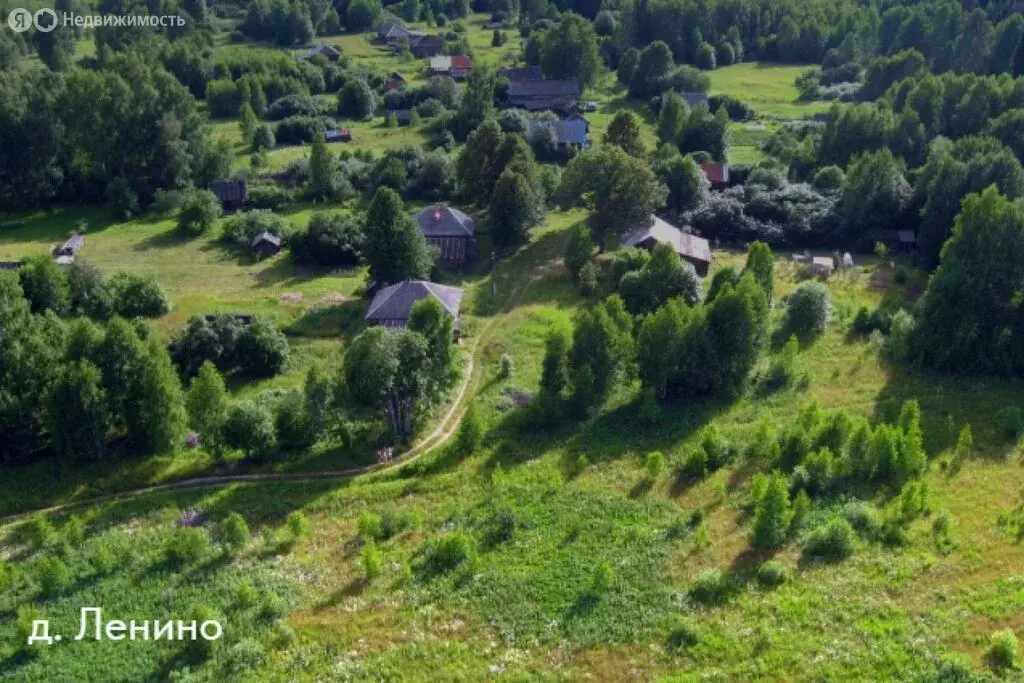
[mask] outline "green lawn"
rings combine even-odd
[[[794,80],[798,75],[807,70],[808,66],[790,66],[752,62],[746,62],[714,70],[711,74],[711,94],[723,94],[735,97],[753,107],[759,116],[793,119],[828,110],[830,102],[799,102]]]

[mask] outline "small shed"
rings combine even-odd
[[[701,170],[710,183],[713,188],[721,188],[728,185],[730,176],[729,171],[729,165],[726,163],[705,162],[700,164]]]
[[[81,235],[74,235],[61,245],[57,246],[52,254],[56,257],[69,257],[73,260],[84,245],[85,237]]]
[[[384,85],[385,92],[401,88],[407,85],[406,79],[396,72],[389,73]]]
[[[811,267],[812,274],[816,276],[827,277],[831,275],[834,269],[834,262],[831,256],[817,256],[812,258]]]
[[[6,270],[13,271],[17,271],[20,267],[20,261],[0,261],[0,271]]]
[[[246,181],[242,179],[228,179],[214,181],[209,187],[210,191],[216,196],[221,203],[223,210],[227,213],[235,212],[243,207],[247,197]]]
[[[251,249],[258,258],[266,258],[278,254],[281,250],[281,240],[278,236],[266,231],[254,237],[251,243]]]
[[[883,232],[881,241],[894,253],[912,254],[916,247],[916,234],[911,230],[890,230]]]
[[[233,321],[246,326],[252,324],[255,319],[255,314],[225,314],[207,314],[203,316],[204,320],[208,323],[214,323],[220,318],[225,317],[229,318]]]
[[[302,53],[299,58],[308,60],[318,55],[322,55],[331,61],[338,61],[343,53],[337,48],[327,44],[319,44]]]

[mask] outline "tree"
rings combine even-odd
[[[312,262],[334,267],[354,266],[359,263],[364,242],[363,227],[355,217],[347,214],[319,211],[312,215],[306,230],[294,232],[288,236],[287,243],[293,258],[298,261]]]
[[[773,473],[769,478],[763,494],[756,503],[755,510],[753,538],[754,545],[761,548],[770,549],[779,547],[786,539],[792,515],[788,490],[786,479],[781,474]]]
[[[665,85],[674,68],[674,62],[672,52],[668,45],[662,41],[654,41],[645,47],[637,56],[637,63],[633,70],[628,84],[630,93],[633,97],[642,98],[649,97],[659,93],[666,89]]]
[[[675,145],[689,118],[689,109],[684,101],[673,89],[665,94],[659,113],[657,127],[657,134],[660,141],[664,144]]]
[[[101,271],[90,263],[82,259],[77,259],[66,270],[70,302],[70,309],[73,314],[84,315],[96,320],[105,321],[113,314],[115,304],[110,289],[104,279]]]
[[[255,134],[260,124],[258,119],[250,103],[247,101],[242,103],[238,113],[239,125],[243,140],[248,146],[252,146]]]
[[[690,306],[697,305],[704,297],[703,287],[692,265],[684,261],[672,247],[666,244],[658,244],[653,251],[651,257],[640,270],[624,274],[619,285],[619,291],[629,310],[633,315],[643,315],[659,308],[671,299],[679,297]]]
[[[186,193],[178,216],[177,229],[184,236],[192,237],[210,232],[221,214],[221,204],[217,198],[212,192],[201,189],[191,189]]]
[[[428,297],[415,303],[411,309],[408,325],[408,330],[421,334],[426,341],[429,365],[427,369],[429,380],[428,390],[432,398],[438,398],[444,390],[453,384],[457,376],[455,347],[453,343],[454,335],[454,318],[444,308],[436,297]]]
[[[107,430],[109,425],[109,415],[105,392],[102,385],[102,376],[98,368],[90,362],[84,360],[70,363],[61,372],[49,396],[49,425],[51,437],[57,450],[69,456],[99,459],[104,455]]]
[[[274,148],[276,144],[276,138],[272,129],[268,124],[261,124],[255,131],[252,142],[252,148],[254,152],[268,151]]]
[[[542,365],[542,373],[540,384],[541,389],[550,395],[558,397],[568,385],[569,379],[568,355],[570,346],[570,338],[564,329],[556,328],[549,332],[545,342],[545,353]]]
[[[235,551],[241,550],[248,546],[251,541],[251,534],[245,519],[239,513],[235,512],[230,514],[225,522],[225,541],[230,548]]]
[[[323,132],[318,132],[314,138],[311,149],[309,167],[310,178],[306,193],[314,200],[324,200],[333,198],[338,192],[342,179],[335,155],[329,151]]]
[[[831,299],[828,289],[821,282],[809,281],[801,284],[790,294],[786,302],[786,320],[787,330],[804,340],[809,340],[823,333],[831,319],[832,309]]]
[[[151,274],[134,274],[119,272],[112,277],[108,284],[116,312],[123,317],[128,318],[145,317],[154,318],[163,316],[170,311],[170,303],[165,291]]]
[[[596,34],[592,23],[580,16],[572,13],[562,14],[560,21],[547,34],[543,42],[540,58],[540,64],[548,78],[577,80],[582,90],[595,81],[601,66],[601,61]]]
[[[604,146],[598,149],[580,154],[571,161],[563,174],[559,193],[564,204],[574,204],[584,200],[594,209],[588,222],[600,249],[610,236],[623,234],[649,219],[654,210],[664,205],[669,191],[657,179],[649,164],[628,155],[617,146]]]
[[[774,265],[774,258],[770,246],[758,240],[749,246],[746,263],[743,273],[751,273],[757,283],[764,291],[770,304],[773,297]]]
[[[18,270],[18,277],[24,296],[29,302],[33,313],[39,313],[49,310],[61,316],[68,310],[70,298],[66,274],[48,255],[38,255],[24,258]]]
[[[493,182],[502,171],[494,172],[498,157],[505,137],[496,121],[489,118],[479,125],[468,137],[465,145],[456,162],[456,176],[461,194],[466,197],[482,203],[489,198],[494,187]]]
[[[234,351],[238,365],[243,372],[253,377],[272,377],[282,370],[290,355],[290,347],[284,334],[271,322],[258,318],[247,326],[238,338]]]
[[[277,403],[274,409],[274,425],[276,441],[280,449],[287,452],[300,452],[306,450],[316,443],[320,436],[314,429],[308,413],[302,393],[294,390],[284,395]]]
[[[382,10],[378,0],[352,0],[347,7],[345,22],[346,27],[350,32],[357,33],[363,32],[372,28]]]
[[[726,286],[709,306],[706,315],[705,341],[708,349],[710,392],[728,395],[738,395],[756,362],[765,337],[769,309],[766,295],[750,274],[745,274],[735,287]]]
[[[477,64],[470,70],[467,80],[467,84],[461,97],[455,119],[455,134],[460,139],[464,139],[473,131],[493,115],[495,91],[497,86],[497,74],[492,68],[483,64]]]
[[[364,120],[372,116],[377,106],[376,97],[373,91],[363,78],[350,78],[339,93],[337,113],[343,118],[358,120]]]
[[[572,227],[566,247],[565,262],[567,267],[574,277],[578,277],[580,272],[585,265],[593,260],[594,256],[595,245],[589,228],[584,223],[578,223]]]
[[[48,31],[35,31],[34,39],[40,58],[52,71],[65,71],[73,64],[76,45],[76,30],[72,24],[55,19],[55,25]],[[74,9],[71,0],[55,0],[54,9],[59,15],[66,13],[70,14]]]
[[[391,188],[379,188],[367,210],[364,231],[366,240],[364,257],[369,266],[370,279],[382,284],[400,282],[407,279],[427,279],[434,261],[436,251],[430,248],[416,223],[406,212],[400,196]]]
[[[475,401],[471,401],[460,422],[455,445],[456,451],[463,456],[469,456],[479,449],[483,440],[484,430]]]
[[[629,155],[640,158],[644,157],[646,153],[642,140],[639,122],[631,110],[621,110],[613,118],[602,140],[604,144],[618,146]]]
[[[841,224],[842,234],[848,243],[865,245],[883,231],[907,221],[907,212],[911,204],[912,192],[909,184],[903,176],[903,163],[887,149],[872,153],[866,153],[855,158],[849,169],[845,187],[837,209]]]
[[[135,420],[130,423],[130,436],[149,451],[158,454],[173,452],[181,444],[187,420],[180,381],[165,347],[154,339],[150,339],[146,347],[136,384],[138,412]]]
[[[569,355],[569,365],[573,388],[573,403],[579,413],[584,414],[603,405],[619,377],[627,367],[628,360],[624,351],[631,342],[631,332],[632,322],[626,314],[624,320],[615,314],[615,306],[610,300],[583,310],[576,317],[572,345]]]
[[[669,160],[658,165],[658,175],[668,188],[668,194],[666,204],[666,209],[677,215],[693,210],[704,204],[709,195],[710,184],[703,172],[690,155],[673,154]]]
[[[953,230],[953,235],[943,248],[940,265],[930,281],[922,304],[911,347],[916,349],[926,365],[937,369],[959,372],[985,372],[1018,377],[1024,376],[1024,346],[1013,341],[1024,335],[1024,320],[1020,317],[1019,303],[1024,287],[1024,266],[1019,259],[1006,257],[1024,245],[1024,210],[1012,201],[1000,195],[995,187],[990,187],[979,195],[969,195],[964,201]]]
[[[202,445],[212,454],[220,456],[222,452],[222,430],[228,414],[228,398],[223,379],[212,362],[206,360],[200,368],[197,376],[193,380],[186,399],[186,409],[190,425],[200,436]]]
[[[231,448],[243,451],[246,457],[267,456],[273,451],[275,444],[274,424],[270,412],[265,408],[249,401],[241,401],[233,405],[230,409],[223,427],[223,437],[225,445]]]
[[[418,408],[428,394],[430,385],[428,344],[422,335],[408,330],[392,331],[377,326],[366,330],[357,337],[346,352],[344,365],[346,396],[353,406],[375,413],[383,413],[395,434],[404,438],[412,433]]]
[[[534,188],[523,174],[507,169],[500,175],[492,194],[488,216],[491,222],[495,243],[504,246],[526,243],[529,237],[529,230],[542,220],[543,214],[541,202]]]

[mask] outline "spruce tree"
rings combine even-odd
[[[792,517],[792,513],[786,479],[781,474],[775,473],[770,477],[766,488],[756,506],[754,525],[753,540],[754,545],[761,548],[770,549],[780,546],[786,539]]]

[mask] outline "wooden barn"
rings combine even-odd
[[[659,243],[668,244],[686,261],[692,264],[699,276],[704,277],[708,274],[711,262],[711,249],[707,240],[692,234],[686,233],[656,216],[652,216],[650,224],[632,231],[623,238],[622,242],[623,246],[631,246],[643,248],[650,251]]]
[[[456,268],[461,267],[469,259],[473,257],[475,249],[475,219],[458,209],[441,205],[428,206],[428,207],[413,215],[428,243],[437,247],[440,253],[439,257],[443,265]]]
[[[455,319],[455,337],[454,341],[458,341],[460,325],[460,308],[463,295],[463,289],[420,280],[409,280],[381,288],[375,295],[365,317],[368,324],[400,329],[406,327],[414,304],[428,297],[434,297],[440,302],[445,311]]]

